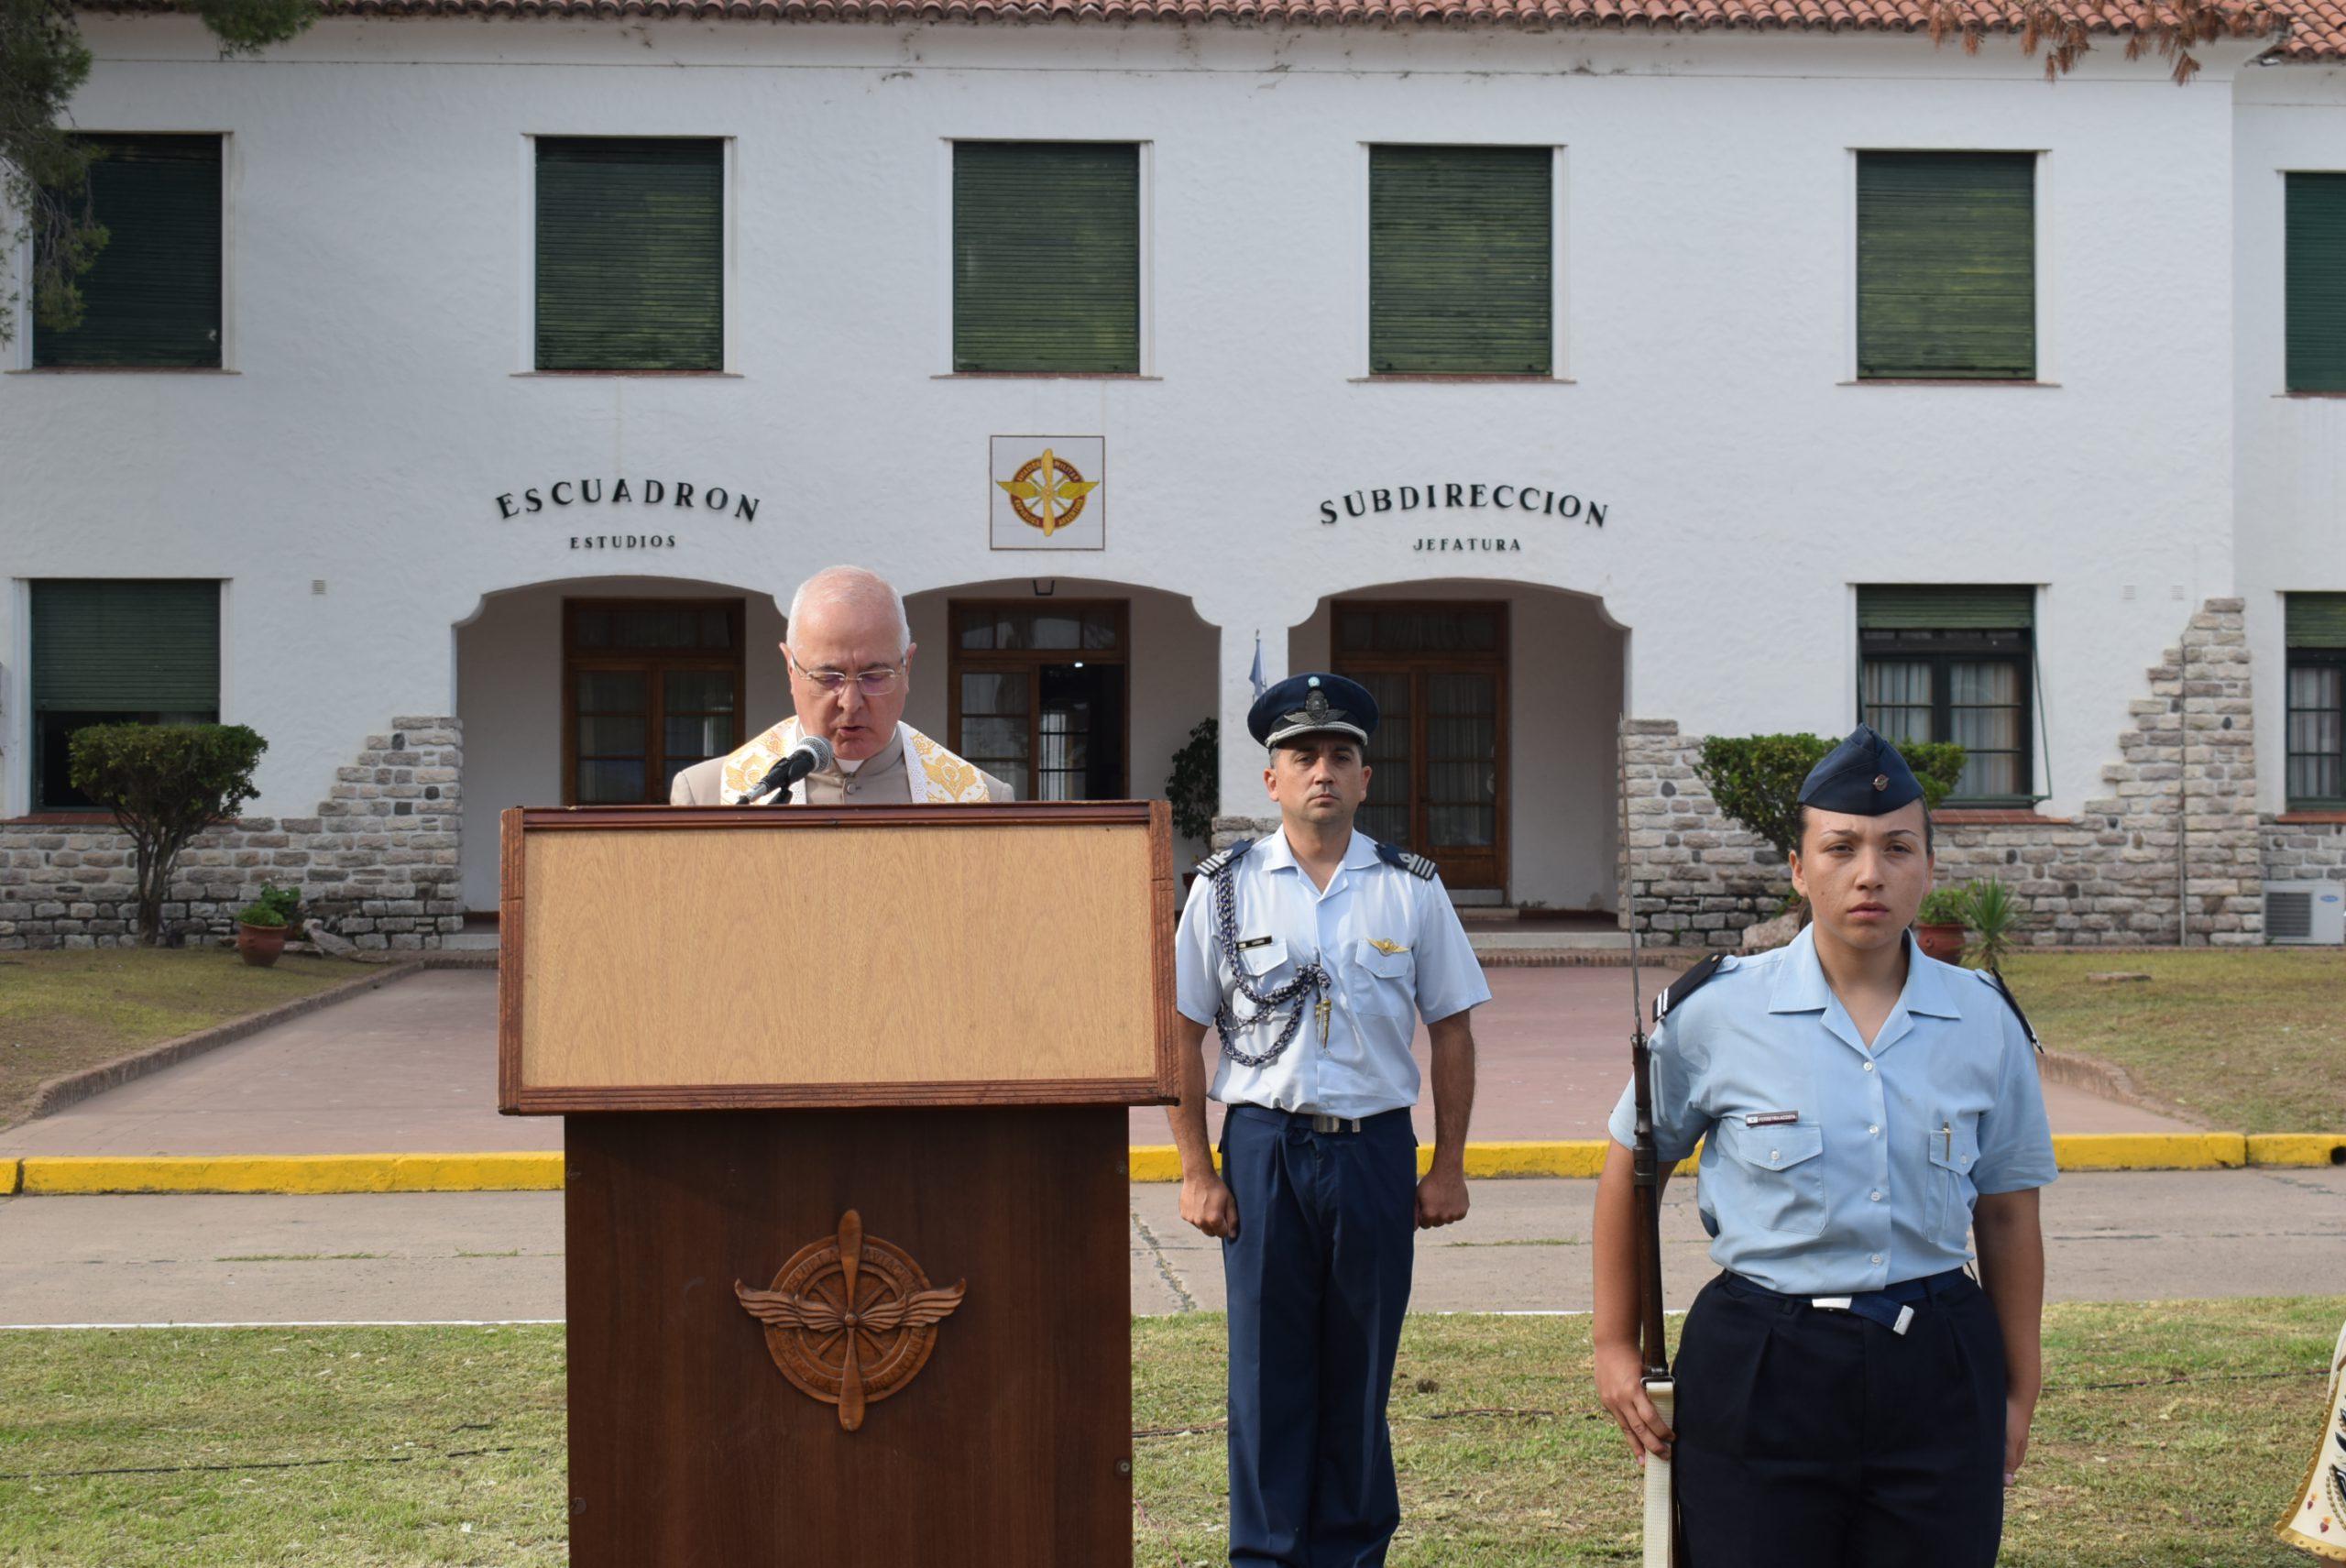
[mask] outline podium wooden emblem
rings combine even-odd
[[[850,1209],[842,1216],[837,1235],[805,1245],[784,1265],[768,1290],[751,1290],[736,1281],[734,1289],[744,1310],[762,1322],[770,1354],[782,1373],[805,1394],[838,1407],[840,1426],[850,1432],[861,1429],[867,1403],[901,1390],[921,1371],[935,1345],[937,1325],[961,1304],[967,1282],[935,1290],[918,1264],[899,1246],[864,1234],[859,1212]]]

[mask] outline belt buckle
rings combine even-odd
[[[1809,1304],[1813,1309],[1849,1312],[1853,1307],[1853,1298],[1847,1296],[1813,1298]]]
[[[1342,1132],[1356,1133],[1360,1131],[1360,1120],[1356,1118],[1344,1118],[1321,1113],[1313,1113],[1311,1117],[1313,1131],[1320,1134],[1332,1134]]]

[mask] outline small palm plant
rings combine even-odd
[[[1968,883],[1964,890],[1964,923],[1979,935],[1977,945],[1972,949],[1979,966],[2001,976],[2001,963],[2013,951],[2015,935],[2025,916],[2025,905],[2001,882],[1993,879],[1979,879]]]

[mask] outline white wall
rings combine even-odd
[[[1617,811],[1616,737],[1622,696],[1623,639],[1594,600],[1500,581],[1450,581],[1387,585],[1344,597],[1372,599],[1502,599],[1508,603],[1509,801],[1507,897],[1513,904],[1568,910],[1612,909],[1617,892]],[[1332,634],[1330,603],[1323,601],[1287,639],[1290,672],[1329,668]]]
[[[2168,584],[2198,598],[2231,586],[2231,75],[2248,46],[2214,47],[2191,88],[2103,49],[2057,86],[2005,43],[1970,58],[1915,38],[1407,31],[331,20],[257,60],[223,60],[193,18],[84,16],[99,62],[73,113],[84,128],[230,131],[231,375],[0,376],[6,570],[18,577],[130,572],[232,577],[224,712],[269,736],[258,812],[307,811],[361,739],[397,713],[442,710],[458,685],[453,631],[486,594],[586,570],[782,585],[839,557],[865,559],[907,590],[1069,571],[1179,593],[1217,628],[1225,734],[1244,709],[1243,628],[1294,626],[1325,596],[1460,567],[1413,553],[1414,521],[1318,521],[1319,502],[1359,487],[1431,480],[1537,482],[1606,502],[1605,528],[1485,512],[1442,520],[1440,532],[1519,536],[1507,576],[1599,598],[1633,636],[1631,709],[1704,729],[1838,729],[1851,717],[1848,585],[1869,580],[2045,582],[2054,809],[2093,794],[2146,667],[2180,628]],[[651,378],[523,376],[530,134],[732,136],[733,376]],[[948,137],[1077,136],[1147,141],[1147,379],[940,378],[948,365]],[[1532,385],[1363,383],[1367,141],[1545,142],[1562,153],[1562,381]],[[1853,147],[2043,148],[2045,389],[1850,386]],[[986,438],[1011,433],[1103,433],[1111,447],[1108,551],[1000,555],[987,550]],[[581,509],[501,520],[490,498],[565,477],[718,483],[762,498],[754,523],[667,511],[674,549],[578,553],[568,537],[647,521]],[[1,813],[24,801],[22,670],[1,720],[11,756]],[[1225,781],[1254,770],[1243,744],[1224,753]]]
[[[2255,696],[2260,809],[2283,810],[2286,797],[2286,701],[2283,595],[2346,587],[2346,398],[2286,395],[2285,172],[2346,172],[2346,72],[2327,68],[2290,67],[2243,72],[2237,91],[2234,246],[2237,269],[2238,580],[2258,674]]]
[[[563,804],[563,600],[572,598],[740,598],[745,600],[744,737],[757,734],[790,714],[787,677],[777,646],[784,632],[782,612],[772,593],[718,584],[639,577],[599,577],[567,580],[492,596],[456,633],[457,715],[464,723],[463,898],[471,911],[498,909],[499,877],[499,814],[508,806]]]

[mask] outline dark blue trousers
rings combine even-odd
[[[2006,1373],[2001,1331],[1987,1295],[1966,1277],[1920,1300],[1906,1335],[1854,1314],[1818,1310],[1726,1273],[1705,1287],[1687,1314],[1677,1360],[1676,1474],[1689,1568],[1993,1568],[2002,1524]]]
[[[1370,1568],[1382,1563],[1400,1515],[1386,1410],[1413,1265],[1417,1142],[1406,1109],[1366,1119],[1358,1133],[1316,1134],[1309,1118],[1240,1105],[1226,1114],[1222,1145],[1223,1176],[1236,1201],[1238,1235],[1223,1243],[1228,1303],[1231,1563],[1305,1568]]]

